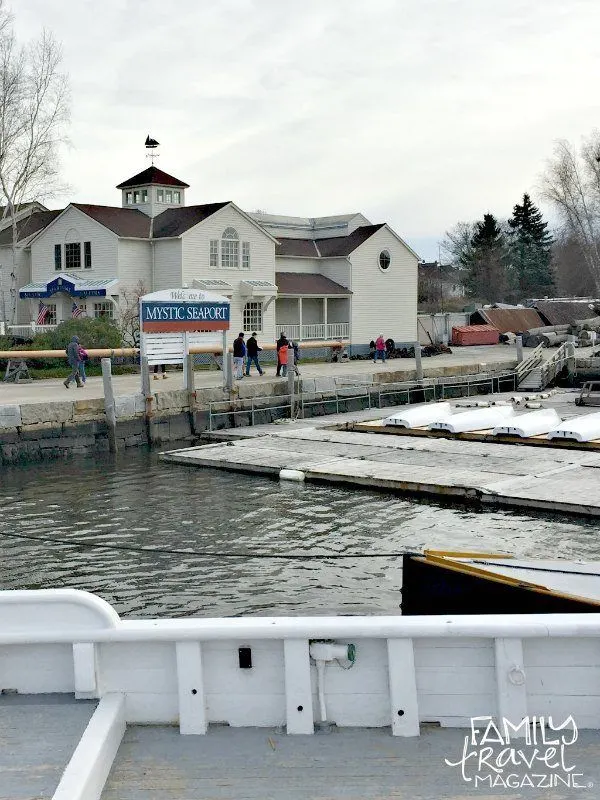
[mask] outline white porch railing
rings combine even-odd
[[[317,341],[330,340],[349,339],[350,323],[335,323],[327,324],[321,323],[302,325],[276,322],[276,328],[277,334],[284,331],[288,339],[300,341]]]
[[[39,325],[35,323],[28,323],[28,324],[8,326],[8,334],[15,337],[22,337],[26,338],[38,334],[42,334],[53,330],[58,326],[54,325]]]

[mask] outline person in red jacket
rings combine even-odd
[[[373,363],[375,364],[379,358],[381,360],[385,363],[386,359],[386,346],[383,334],[379,334],[379,335],[375,342],[375,350],[374,359]]]

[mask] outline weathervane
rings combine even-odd
[[[159,157],[159,153],[155,151],[159,144],[159,142],[148,135],[145,142],[145,146],[148,151],[147,155],[151,160],[152,165],[154,165],[154,159]]]

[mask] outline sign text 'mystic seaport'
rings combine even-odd
[[[181,290],[157,293],[142,298],[141,309],[141,320],[143,332],[167,332],[228,330],[230,323],[230,305],[226,298],[214,298],[206,293]]]

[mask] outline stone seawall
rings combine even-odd
[[[115,401],[117,450],[147,444],[156,445],[204,436],[219,429],[271,423],[290,416],[287,380],[266,381],[239,382],[230,394],[220,387],[197,389],[192,396],[185,390],[159,391],[146,400],[142,394],[116,396]],[[426,370],[423,385],[416,385],[414,370],[357,375],[298,378],[296,404],[304,418],[381,407],[393,406],[430,399],[444,379],[482,381],[468,390],[458,384],[444,385],[446,396],[461,396],[467,393],[511,390],[512,378],[491,377],[473,373],[473,364],[469,367],[434,367]],[[108,428],[103,399],[76,400],[0,406],[0,464],[7,465],[109,450]],[[511,362],[494,367],[509,370],[515,365]],[[413,384],[409,395],[407,383]]]

